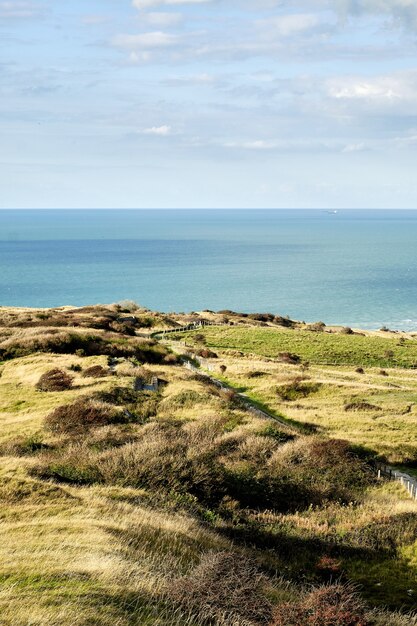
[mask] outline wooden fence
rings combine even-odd
[[[386,478],[389,480],[397,481],[406,489],[409,495],[412,499],[417,500],[417,479],[390,466],[380,462],[375,462],[375,468],[376,472],[379,479]]]

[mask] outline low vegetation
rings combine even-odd
[[[55,368],[44,373],[40,378],[36,386],[37,390],[46,392],[51,391],[63,391],[67,390],[71,388],[73,383],[73,378],[66,372],[60,369]]]
[[[217,359],[206,355],[221,376],[276,413],[291,418],[282,422],[262,419],[246,411],[235,390],[222,391],[201,374],[186,370],[166,345],[121,329],[97,328],[105,321],[142,328],[129,318],[150,317],[152,327],[171,327],[183,319],[157,315],[127,303],[118,306],[44,311],[0,310],[2,348],[8,352],[0,368],[0,525],[3,539],[0,545],[0,622],[6,626],[104,625],[187,626],[397,626],[417,624],[410,612],[417,606],[417,506],[400,485],[377,480],[369,461],[375,450],[365,450],[352,435],[330,428],[325,433],[323,417],[338,403],[338,416],[354,428],[363,418],[373,424],[387,410],[384,393],[405,394],[403,387],[379,387],[406,380],[411,390],[413,370],[383,378],[367,364],[365,374],[332,368],[329,372],[307,361],[294,346],[281,347],[275,360],[246,355],[245,346],[216,350]],[[246,324],[271,324],[292,333],[300,332],[294,323],[263,315],[242,318]],[[138,390],[137,382],[155,379],[165,382],[155,391]],[[67,341],[52,343],[62,332],[77,336],[80,348]],[[296,427],[307,422],[321,426],[319,432],[307,434]],[[210,333],[220,329],[204,329],[207,346],[199,340],[197,350],[211,350]],[[328,329],[316,326],[305,332],[310,337],[325,337]],[[401,417],[413,422],[412,409]],[[355,338],[345,332],[339,338]]]
[[[391,335],[385,336],[375,335],[371,338],[365,334],[340,332],[311,332],[311,330],[279,328],[233,327],[207,327],[204,332],[205,341],[208,348],[238,350],[244,353],[250,353],[274,359],[283,359],[285,355],[294,355],[292,359],[318,365],[343,365],[386,368],[394,367],[413,368],[417,367],[417,341],[408,337],[401,343],[397,337]]]

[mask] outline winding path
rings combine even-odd
[[[240,399],[245,410],[263,419],[272,420],[282,425],[286,428],[294,432],[303,432],[303,426],[296,427],[294,424],[291,424],[283,418],[272,414],[255,406],[245,394],[237,391],[236,389],[220,380],[205,372],[201,372],[201,365],[196,366],[190,358],[183,354],[179,354],[183,364],[187,369],[204,376],[208,380],[217,387],[226,391],[233,391]],[[409,495],[412,499],[417,500],[417,478],[399,470],[392,466],[376,461],[375,464],[375,470],[379,478],[384,478],[399,482],[406,488]],[[174,342],[166,342],[175,353],[175,346]],[[197,362],[200,360],[196,357]]]

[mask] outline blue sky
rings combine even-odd
[[[0,208],[62,207],[196,207],[417,208],[416,160],[417,138],[417,1],[411,0],[0,0]]]

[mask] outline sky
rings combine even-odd
[[[417,0],[0,0],[0,208],[417,208]]]

